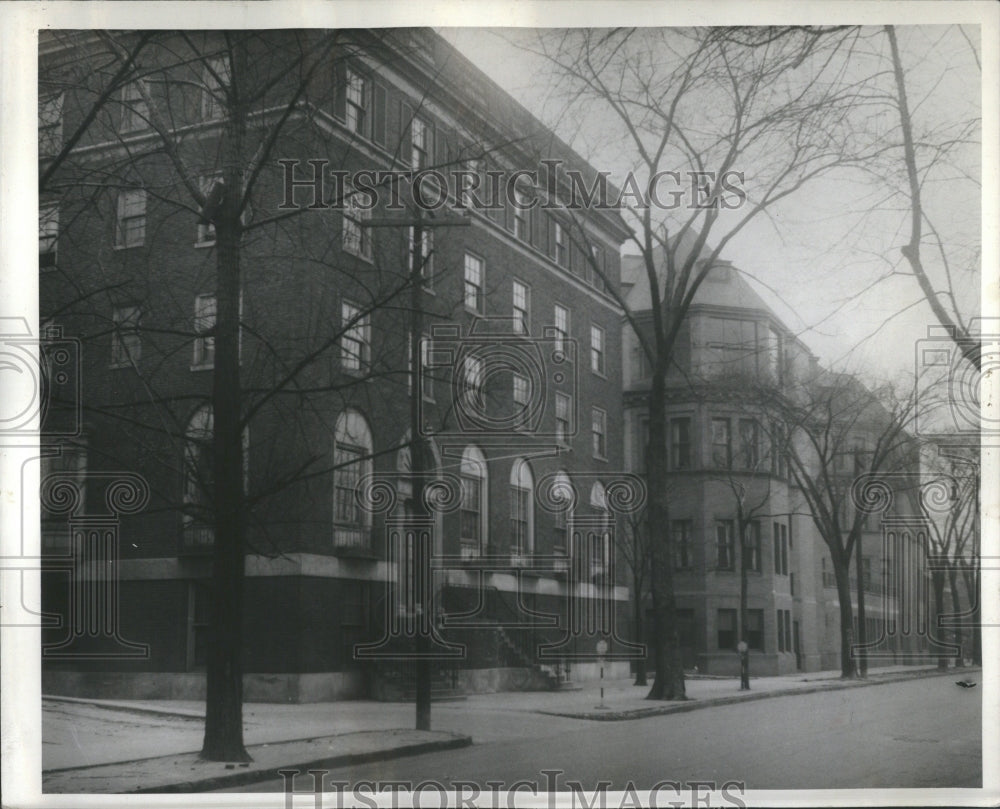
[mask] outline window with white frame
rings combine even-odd
[[[569,443],[572,432],[571,411],[572,413],[572,401],[570,396],[557,391],[555,394],[555,437],[557,442],[565,445]]]
[[[368,545],[368,536],[371,526],[371,512],[363,507],[357,496],[358,487],[362,480],[372,472],[373,439],[368,423],[362,414],[354,410],[346,410],[339,415],[335,427],[333,487],[334,501],[334,547],[362,547]]]
[[[606,458],[606,419],[607,421],[606,413],[603,409],[594,407],[592,410],[592,443],[593,457],[601,459]]]
[[[149,110],[142,92],[141,78],[124,86],[121,92],[121,110],[120,132],[127,133],[148,128]]]
[[[531,380],[522,374],[514,373],[511,378],[513,384],[514,416],[517,420],[514,426],[515,431],[516,429],[525,430],[530,426],[526,417],[528,413],[528,406],[531,401]]]
[[[510,479],[510,505],[511,551],[520,556],[530,555],[534,550],[533,476],[529,465],[525,459],[516,459],[512,465]]]
[[[57,155],[62,148],[63,132],[63,93],[40,97],[38,107],[38,153],[41,158]]]
[[[513,308],[513,327],[515,333],[526,334],[530,333],[529,322],[530,289],[527,285],[514,279],[512,292]]]
[[[558,221],[553,221],[553,257],[557,264],[563,267],[567,266],[568,251],[567,236],[565,229]]]
[[[342,330],[341,345],[341,365],[344,370],[355,372],[365,370],[369,367],[371,358],[371,320],[369,312],[363,312],[361,308],[352,302],[344,300],[341,307],[341,326]]]
[[[590,498],[590,506],[598,520],[598,528],[590,533],[589,552],[591,570],[592,574],[603,574],[609,572],[611,551],[610,514],[608,507],[605,487],[599,481],[595,481],[591,487]]]
[[[474,356],[468,355],[463,357],[460,369],[460,395],[462,399],[462,404],[468,413],[485,413],[486,405],[484,398],[484,370],[481,358]]]
[[[567,351],[567,342],[569,337],[570,321],[570,313],[568,308],[558,303],[554,305],[554,328],[556,340],[556,350]]]
[[[140,308],[136,306],[124,306],[113,309],[113,327],[111,349],[111,367],[117,368],[137,365],[141,357],[141,341],[139,333],[140,317]]]
[[[226,101],[225,94],[231,80],[231,76],[228,59],[221,56],[206,58],[203,72],[202,113],[202,120],[209,121],[220,119],[223,115],[226,107]]]
[[[732,570],[735,564],[734,549],[734,532],[732,520],[716,520],[716,544],[717,568],[724,570]]]
[[[430,162],[431,147],[430,128],[426,121],[419,117],[414,116],[411,123],[411,148],[410,161],[412,169],[417,170],[426,168]]]
[[[484,291],[484,263],[481,258],[466,252],[464,260],[464,302],[466,309],[479,314],[483,314]]]
[[[196,334],[192,364],[193,368],[210,368],[214,366],[215,348],[215,340],[214,331],[217,311],[216,298],[214,294],[203,294],[195,297],[194,316],[194,330]]]
[[[344,251],[369,261],[372,259],[372,246],[370,230],[366,225],[371,216],[371,210],[361,206],[359,195],[349,190],[342,218],[343,223],[342,244]]]
[[[351,131],[366,137],[370,134],[367,132],[368,112],[371,101],[371,91],[370,82],[363,76],[349,67],[346,72],[345,103],[345,122]]]
[[[196,246],[207,246],[215,243],[216,239],[216,234],[215,225],[209,222],[203,224],[199,223],[197,226],[197,233]],[[199,189],[206,199],[210,197],[216,184],[222,182],[222,174],[217,172],[199,178]]]
[[[468,558],[480,556],[487,542],[487,515],[485,510],[487,479],[487,468],[485,456],[477,446],[469,445],[463,452],[460,468],[460,475],[462,495],[460,509],[460,535],[461,557]]]
[[[425,290],[433,290],[433,242],[433,230],[429,228],[421,228],[421,249],[418,256],[415,244],[415,228],[410,226],[408,232],[408,266],[411,272],[414,266],[413,261],[420,260],[420,276]]]
[[[59,204],[42,204],[39,211],[39,266],[41,270],[49,269],[56,266],[59,228]]]
[[[120,248],[129,248],[143,245],[145,240],[146,220],[146,191],[142,189],[126,189],[119,193],[117,203],[116,236],[116,246]]]
[[[603,376],[605,372],[605,333],[604,329],[592,323],[590,331],[591,353],[591,368],[592,372]]]
[[[528,205],[531,203],[526,192],[519,188],[514,190],[513,221],[513,231],[516,238],[525,241],[530,241],[530,225]]]

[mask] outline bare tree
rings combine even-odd
[[[565,94],[564,115],[597,115],[617,155],[625,151],[636,163],[619,201],[627,211],[633,244],[643,259],[643,280],[650,293],[640,309],[652,311],[651,323],[645,328],[599,261],[581,221],[576,221],[572,232],[591,273],[602,280],[623,309],[652,371],[649,395],[648,525],[651,531],[651,585],[657,674],[649,699],[685,699],[685,687],[678,641],[667,502],[665,382],[681,327],[696,292],[729,243],[752,221],[829,169],[848,160],[850,133],[845,129],[843,114],[859,89],[842,78],[834,53],[851,41],[852,31],[786,29],[767,44],[742,42],[730,29],[571,30],[544,36],[527,48],[550,63],[558,86]],[[601,177],[592,179],[592,190],[601,188]]]
[[[819,376],[804,381],[789,394],[771,399],[771,406],[779,413],[787,431],[787,449],[791,473],[805,500],[815,524],[830,553],[839,600],[842,678],[856,675],[851,647],[856,643],[863,649],[866,642],[864,592],[860,546],[866,515],[862,509],[852,507],[851,482],[862,475],[875,475],[901,469],[912,471],[918,468],[913,437],[907,432],[915,417],[915,397],[897,397],[889,385],[872,392],[851,375],[822,372]],[[858,554],[857,569],[858,634],[854,637],[849,565],[856,550]],[[866,671],[863,650],[858,661],[861,675]]]

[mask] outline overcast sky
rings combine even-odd
[[[886,203],[889,188],[855,173],[841,173],[816,181],[773,211],[769,220],[758,218],[728,245],[723,255],[757,281],[758,288],[779,314],[827,364],[861,371],[872,378],[897,377],[913,368],[916,341],[926,337],[927,327],[935,322],[912,277],[883,280],[858,297],[894,265],[901,270],[899,246],[908,240],[909,219],[898,200]],[[515,45],[532,41],[536,33],[529,29],[450,29],[438,29],[461,51],[599,169],[606,169],[619,178],[629,167],[629,157],[623,153],[621,139],[607,137],[607,117],[561,116],[562,104],[553,93],[546,65]],[[947,129],[980,116],[979,27],[923,26],[898,29],[911,105],[919,132]],[[924,190],[935,227],[949,243],[954,264],[979,267],[972,253],[980,243],[980,147],[967,146],[931,177]],[[873,52],[868,63],[855,66],[857,71],[888,68],[886,37],[874,28],[868,41]],[[965,293],[964,312],[978,311],[979,271],[956,276]],[[886,132],[899,123],[886,116]],[[892,90],[891,74],[886,74],[886,90]],[[749,186],[754,166],[746,166]]]

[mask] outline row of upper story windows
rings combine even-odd
[[[592,287],[605,292],[617,268],[609,262],[605,247],[583,238],[572,239],[566,221],[561,221],[549,212],[522,209],[529,202],[527,190],[519,188],[515,190],[518,205],[507,205],[502,193],[498,198],[505,208],[489,214],[498,216],[515,238],[543,253],[553,262],[579,276]],[[390,144],[387,87],[357,65],[337,64],[335,71],[334,115],[352,135],[385,148]],[[411,169],[418,170],[438,164],[459,164],[483,176],[487,164],[483,157],[471,157],[472,152],[488,152],[485,146],[477,150],[470,146],[459,149],[456,135],[450,135],[447,142],[429,114],[421,109],[416,111],[405,99],[400,105],[398,160]],[[227,59],[206,58],[202,72],[201,115],[204,121],[220,120],[224,114],[227,88],[231,79]],[[118,133],[142,132],[152,127],[147,88],[140,78],[119,90]],[[40,99],[38,118],[40,157],[53,156],[62,148],[64,93],[58,93]],[[350,252],[366,259],[372,259],[370,230],[363,225],[370,212],[352,208],[344,220],[344,247]],[[133,211],[133,229],[115,240],[118,246],[137,246],[143,244],[144,234],[140,230],[143,215]],[[202,225],[196,244],[212,244],[206,225]],[[136,209],[140,203],[136,200],[129,203]],[[460,158],[460,150],[470,154]],[[140,191],[128,193],[137,198]]]
[[[667,467],[669,471],[683,471],[702,468],[750,472],[766,472],[785,479],[789,473],[789,460],[785,442],[785,428],[778,422],[772,421],[765,424],[754,418],[711,417],[701,424],[693,416],[674,416],[667,420]],[[645,470],[649,439],[649,420],[644,414],[637,419],[634,460],[638,469]],[[698,432],[699,426],[707,440],[699,440]]]

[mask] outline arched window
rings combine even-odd
[[[212,448],[213,424],[213,413],[210,405],[203,405],[194,412],[185,431],[183,499],[184,508],[183,517],[184,543],[188,545],[211,545],[214,540],[213,520],[210,503],[213,494],[214,474]]]
[[[368,544],[372,513],[362,508],[355,495],[360,479],[372,473],[373,463],[372,459],[373,447],[372,435],[366,419],[358,411],[346,410],[338,417],[335,428],[334,463],[334,540],[335,547],[362,547]]]
[[[511,535],[511,552],[520,556],[531,554],[534,549],[534,501],[533,497],[534,483],[530,466],[525,459],[516,459],[512,464],[510,478],[510,513]]]
[[[590,498],[590,505],[598,519],[598,525],[590,536],[590,551],[591,569],[593,574],[602,574],[608,571],[610,559],[610,513],[608,509],[605,488],[599,481],[595,481],[591,489]]]
[[[487,469],[486,458],[478,447],[470,444],[463,452],[460,469],[460,475],[462,490],[462,499],[460,513],[460,553],[463,558],[469,558],[481,555],[487,541]]]

